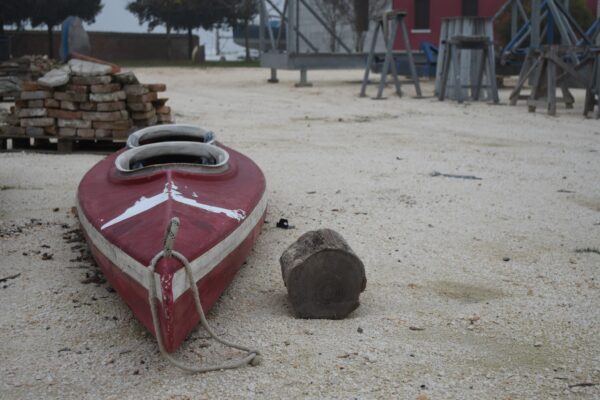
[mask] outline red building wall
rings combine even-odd
[[[436,46],[439,44],[439,38],[441,26],[441,19],[445,17],[454,17],[462,15],[462,0],[393,0],[394,9],[404,10],[407,12],[406,23],[410,38],[411,48],[418,49],[420,44],[424,41],[428,41]],[[430,30],[414,30],[415,14],[415,1],[430,1]],[[492,17],[507,0],[478,0],[478,4],[479,16],[486,17]],[[597,0],[586,0],[590,10],[594,15],[596,14]],[[399,32],[394,49],[401,50],[405,47],[402,44],[400,33]]]

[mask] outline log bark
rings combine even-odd
[[[294,243],[287,248],[280,258],[283,279],[288,291],[288,296],[297,316],[301,318],[315,318],[342,319],[359,306],[359,296],[366,286],[366,277],[363,263],[357,256],[340,234],[329,229],[306,232]]]

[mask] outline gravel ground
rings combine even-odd
[[[165,82],[177,121],[213,128],[221,141],[252,157],[265,171],[270,199],[267,223],[247,263],[209,315],[209,321],[223,336],[259,347],[265,357],[261,366],[195,376],[179,372],[162,359],[154,342],[95,269],[83,246],[72,211],[78,180],[102,156],[0,153],[0,278],[21,274],[0,284],[0,398],[121,399],[287,398],[384,399],[600,399],[600,123],[580,117],[583,93],[578,91],[575,110],[559,109],[559,118],[527,113],[527,106],[507,107],[508,90],[501,92],[502,105],[441,103],[432,98],[391,97],[384,102],[358,98],[360,71],[310,72],[315,87],[294,89],[297,72],[280,72],[280,84],[266,84],[267,69],[136,69],[142,82]],[[345,320],[295,320],[288,304],[278,262],[280,253],[303,232],[327,226],[340,232],[366,264],[368,283],[359,308]],[[180,358],[208,363],[239,355],[208,340],[206,333],[199,329],[176,354]],[[273,226],[281,216],[297,227],[284,231]],[[482,179],[463,179],[446,175],[473,175]],[[432,83],[424,84],[425,93],[432,94]]]

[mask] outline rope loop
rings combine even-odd
[[[178,218],[173,218],[169,223],[165,238],[165,248],[157,254],[152,260],[148,268],[150,273],[150,278],[149,301],[151,310],[154,329],[160,352],[171,364],[187,372],[196,373],[200,373],[212,371],[238,368],[249,364],[255,366],[261,363],[262,358],[259,351],[228,341],[217,336],[209,326],[202,307],[198,288],[194,280],[190,264],[186,257],[182,254],[172,249],[173,245],[179,226],[179,222]],[[155,268],[159,260],[164,257],[168,258],[172,257],[178,260],[184,265],[189,284],[192,292],[196,308],[201,320],[201,324],[214,340],[225,346],[237,349],[247,353],[243,358],[230,362],[212,366],[192,366],[185,364],[171,356],[166,350],[163,343],[162,336],[156,303],[157,297],[156,289]]]

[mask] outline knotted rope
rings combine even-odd
[[[260,364],[262,358],[258,350],[253,350],[244,346],[230,342],[218,337],[209,326],[207,321],[200,301],[200,297],[198,289],[193,277],[191,267],[186,257],[182,254],[172,249],[175,238],[179,228],[179,221],[176,217],[171,220],[167,229],[164,244],[164,250],[160,251],[152,260],[149,266],[150,276],[149,301],[151,310],[154,329],[160,352],[171,364],[187,372],[198,373],[237,368],[249,364],[254,366]],[[163,257],[167,258],[172,257],[177,259],[184,265],[189,283],[193,296],[196,308],[200,316],[201,324],[214,340],[226,346],[247,352],[247,355],[241,359],[227,363],[211,366],[201,366],[199,367],[187,365],[176,359],[168,353],[164,347],[156,303],[157,297],[154,271],[157,263]]]

